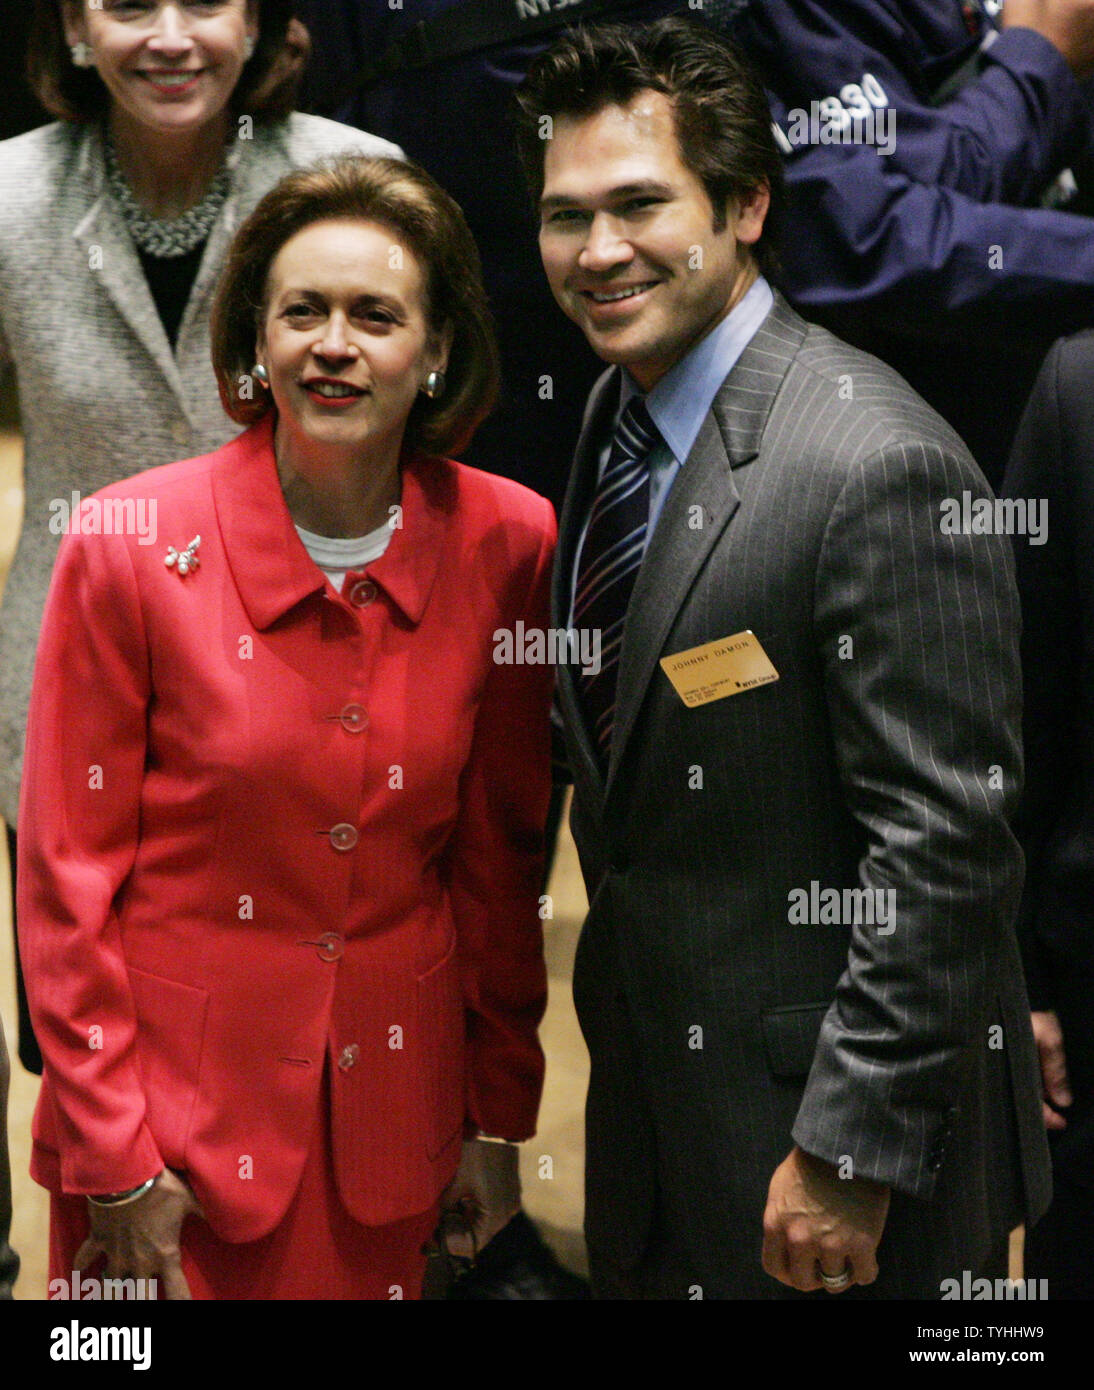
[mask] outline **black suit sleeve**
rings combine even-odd
[[[1028,402],[1001,488],[1002,496],[1038,501],[1047,511],[1047,540],[1035,545],[1025,536],[1014,536],[1016,566],[1023,616],[1021,651],[1025,697],[1023,721],[1027,782],[1014,825],[1027,859],[1027,873],[1019,919],[1019,932],[1032,1008],[1049,1009],[1054,1004],[1042,933],[1046,883],[1059,850],[1062,819],[1080,794],[1082,611],[1080,579],[1076,566],[1077,499],[1074,478],[1079,456],[1094,447],[1094,418],[1084,427],[1073,415],[1083,393],[1094,389],[1094,336],[1084,338],[1085,350],[1076,352],[1062,339],[1049,352]],[[1091,368],[1084,383],[1080,362]],[[1087,848],[1087,857],[1094,859],[1094,847]]]
[[[855,914],[847,964],[824,1022],[792,1136],[801,1148],[837,1166],[850,1157],[854,1173],[926,1200],[933,1195],[962,1079],[988,1046],[988,1025],[1021,887],[1021,853],[1007,822],[1017,802],[1021,776],[1019,736],[1018,603],[1009,548],[1003,536],[951,533],[940,520],[953,498],[988,495],[983,479],[964,450],[913,439],[894,443],[853,465],[829,521],[817,568],[814,617],[845,802],[861,826],[867,848],[858,868],[861,886],[892,894],[888,925]]]

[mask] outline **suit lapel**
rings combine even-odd
[[[614,727],[606,790],[610,791],[666,639],[701,568],[740,503],[732,471],[756,457],[774,398],[804,337],[807,326],[777,293],[774,305],[719,390],[688,457],[674,482],[650,542],[631,598],[621,653]]]
[[[204,301],[214,293],[227,261],[228,250],[242,219],[243,208],[253,208],[270,182],[260,183],[258,177],[266,154],[265,131],[259,129],[252,140],[236,139],[228,152],[227,163],[232,175],[231,188],[210,232],[178,333],[180,346],[200,322],[199,330],[204,337],[208,335],[207,318],[201,312]]]
[[[107,191],[100,133],[96,127],[89,127],[81,154],[82,170],[92,202],[74,230],[73,237],[82,248],[90,273],[97,278],[128,326],[148,352],[185,409],[185,395],[181,376],[135,249],[113,200]]]
[[[553,578],[553,625],[562,629],[569,626],[572,581],[577,549],[592,503],[598,477],[599,454],[611,419],[619,403],[620,371],[614,367],[597,380],[591,392],[577,446],[559,527],[559,538]],[[600,788],[603,778],[577,690],[574,667],[563,662],[557,669],[558,703],[572,740],[576,744],[585,774]]]

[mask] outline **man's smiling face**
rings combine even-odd
[[[559,116],[546,149],[539,244],[548,280],[561,309],[582,328],[595,352],[605,361],[625,366],[647,392],[689,349],[731,310],[756,277],[754,262],[739,246],[758,241],[769,201],[764,188],[737,205],[731,200],[722,231],[714,231],[714,211],[701,181],[681,160],[670,98],[646,89],[625,105],[609,105],[586,117]]]

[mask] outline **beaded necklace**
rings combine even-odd
[[[156,258],[169,259],[184,255],[206,240],[230,191],[233,160],[225,161],[210,184],[201,201],[176,218],[158,219],[151,217],[139,204],[120,166],[111,136],[107,131],[103,143],[107,184],[133,241],[140,250]]]

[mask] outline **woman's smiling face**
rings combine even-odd
[[[265,367],[279,416],[278,431],[342,449],[398,451],[409,413],[431,369],[445,369],[448,345],[431,332],[427,321],[425,273],[417,258],[388,228],[374,222],[348,219],[320,221],[299,231],[282,246],[267,276],[266,304],[257,344],[257,361]]]
[[[66,39],[71,44],[88,44],[99,76],[110,94],[115,117],[122,115],[140,127],[164,134],[200,129],[223,116],[247,59],[247,40],[258,37],[257,6],[241,0],[105,0],[93,7],[85,2],[64,5]]]

